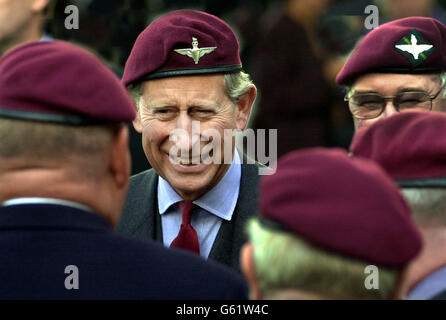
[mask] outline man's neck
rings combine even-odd
[[[52,198],[61,199],[82,204],[90,208],[94,211],[99,214],[113,226],[116,222],[111,220],[110,207],[109,203],[114,201],[106,191],[104,193],[104,186],[80,179],[73,179],[74,172],[56,166],[52,167],[31,167],[4,171],[0,169],[0,204],[11,199],[27,197]]]
[[[419,227],[420,230],[423,236],[423,240],[424,244],[421,252],[409,265],[405,273],[401,293],[402,297],[406,297],[409,291],[418,283],[435,271],[444,266],[446,266],[446,250],[444,249],[446,245],[446,227]]]

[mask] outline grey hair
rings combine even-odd
[[[425,225],[439,225],[446,226],[446,189],[436,188],[403,188],[402,192],[410,207],[413,218],[417,223]]]
[[[253,83],[248,73],[241,71],[234,73],[224,74],[224,79],[225,89],[228,96],[235,105],[241,98],[241,97],[249,91],[250,87]],[[129,93],[139,110],[142,94],[142,82],[137,83],[129,85],[128,88]]]
[[[446,99],[446,89],[445,91],[444,87],[446,83],[446,72],[442,71],[439,75],[441,82],[441,86],[443,87],[442,91],[443,89],[442,95],[442,99]]]
[[[249,91],[250,87],[253,83],[248,73],[241,71],[237,73],[224,74],[225,87],[227,95],[230,97],[235,105],[241,98],[244,95]]]

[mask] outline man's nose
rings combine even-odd
[[[199,122],[193,121],[189,115],[185,114],[180,114],[177,120],[176,131],[176,145],[179,149],[184,150],[190,150],[195,145],[196,145],[199,140]]]
[[[398,111],[394,104],[392,99],[388,99],[386,102],[383,113],[383,117],[388,117],[398,113]]]

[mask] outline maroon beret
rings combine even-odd
[[[357,132],[350,147],[353,156],[364,157],[376,161],[402,187],[446,187],[446,114],[434,112],[403,112],[382,120],[368,128],[364,128]]]
[[[342,149],[331,149],[315,148],[290,153],[279,159],[276,174],[264,177],[261,181],[259,206],[261,219],[275,222],[314,244],[326,249],[367,262],[387,267],[402,267],[415,257],[421,248],[421,237],[411,219],[409,208],[396,186],[378,165],[368,159],[352,159]]]
[[[433,18],[421,17],[410,17],[392,21],[382,25],[367,34],[359,43],[337,76],[336,81],[339,84],[348,84],[362,74],[376,72],[407,73],[426,73],[439,72],[446,68],[446,26],[439,21]]]
[[[228,24],[215,16],[204,12],[191,10],[177,10],[164,15],[151,23],[138,37],[127,60],[122,81],[125,86],[145,80],[184,75],[226,73],[243,70],[239,54],[239,44],[236,36]]]
[[[133,103],[125,88],[114,74],[96,57],[84,50],[63,41],[44,41],[29,43],[16,48],[4,55],[0,60],[0,117],[5,117],[37,121],[76,125],[83,125],[107,122],[130,122],[136,117],[136,111]]]

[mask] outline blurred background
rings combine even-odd
[[[45,36],[77,43],[95,52],[120,77],[133,44],[139,33],[152,21],[167,11],[183,8],[203,10],[221,18],[231,25],[239,37],[244,68],[252,77],[259,90],[259,94],[249,124],[254,129],[278,129],[278,156],[298,148],[317,146],[336,146],[347,148],[353,133],[353,123],[346,104],[343,100],[344,90],[335,85],[335,77],[358,40],[368,32],[364,22],[368,15],[363,10],[369,5],[376,5],[379,10],[379,24],[395,19],[410,16],[430,16],[446,23],[446,0],[240,0],[51,0],[45,26]],[[133,174],[149,168],[140,143],[141,137],[132,128],[131,149],[133,160]],[[67,15],[64,11],[67,5],[76,5],[79,9],[79,29],[68,30],[63,26]]]

